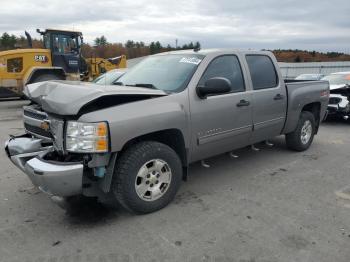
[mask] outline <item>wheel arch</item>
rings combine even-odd
[[[306,111],[312,113],[314,115],[316,127],[315,134],[317,134],[321,120],[321,115],[320,117],[321,111],[321,103],[319,102],[314,102],[304,105],[301,111],[302,112]]]
[[[118,154],[120,156],[126,149],[135,144],[144,141],[154,141],[165,144],[171,148],[176,152],[180,159],[184,170],[183,175],[183,179],[186,180],[187,176],[187,170],[189,162],[188,156],[189,154],[189,150],[186,146],[184,136],[181,130],[174,128],[170,129],[167,129],[149,133],[141,135],[137,137],[131,139],[125,143],[121,150]]]
[[[57,76],[61,79],[63,80],[66,79],[66,74],[63,68],[59,67],[48,67],[50,68],[44,67],[34,67],[33,69],[28,72],[24,78],[24,83],[25,85],[29,84],[34,83],[35,79],[40,76],[46,74],[52,74]]]
[[[295,105],[289,105],[287,111],[286,122],[281,134],[287,134],[292,132],[296,129],[298,121],[300,118],[302,112],[305,111],[311,112],[314,116],[315,117],[316,129],[316,133],[314,134],[317,134],[321,120],[322,108],[321,102],[312,100],[310,101],[305,102],[307,103],[302,103]]]

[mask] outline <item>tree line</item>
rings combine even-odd
[[[200,49],[201,45],[198,41],[194,43],[192,42],[186,43],[180,46],[174,47],[168,44],[164,46],[158,41],[153,41],[147,45],[145,42],[141,41],[127,40],[125,44],[117,43],[109,43],[104,35],[100,37],[95,38],[93,46],[89,44],[85,44],[83,47],[83,55],[88,57],[93,53],[100,57],[106,58],[124,54],[129,58],[134,58],[147,55],[150,55],[162,52],[178,50],[191,49]]]
[[[82,47],[82,53],[85,58],[96,57],[110,58],[122,55],[126,55],[128,59],[164,52],[168,51],[188,49],[197,49],[201,47],[200,42],[190,42],[175,47],[168,44],[164,46],[158,41],[153,41],[148,44],[142,41],[127,40],[125,43],[110,43],[104,35],[103,35],[94,39],[93,44],[85,43]],[[311,62],[334,61],[350,61],[350,55],[339,52],[323,52],[293,49],[277,49],[272,51],[280,62]],[[5,50],[9,50],[17,48],[27,48],[28,46],[26,37],[22,36],[11,35],[5,32],[0,37],[0,51]],[[43,43],[41,39],[36,39],[32,39],[32,44],[34,48],[43,48]]]
[[[313,51],[294,49],[278,49],[274,50],[271,50],[274,54],[279,62],[293,62],[297,63],[302,62],[317,62],[338,61],[350,61],[350,55],[340,52],[320,52],[313,50]]]
[[[12,34],[11,35],[6,32],[0,36],[0,51],[16,49],[17,48],[28,48],[28,45],[26,37],[22,36],[19,36],[19,37]],[[43,46],[42,40],[33,39],[32,43],[34,48],[42,48]]]
[[[182,46],[174,47],[169,44],[164,46],[158,41],[153,41],[148,44],[142,41],[127,40],[126,43],[110,43],[105,36],[101,36],[94,39],[93,44],[84,43],[82,47],[82,52],[83,56],[87,58],[92,57],[98,57],[109,58],[118,56],[125,55],[129,58],[134,58],[158,53],[168,51],[187,49],[193,49],[197,48],[199,49],[201,45],[198,41],[194,43],[192,42],[186,43]],[[18,48],[28,48],[27,37],[11,35],[5,32],[0,37],[0,51],[6,50],[10,50]],[[32,43],[34,48],[43,48],[43,43],[41,39],[37,39],[33,38]]]

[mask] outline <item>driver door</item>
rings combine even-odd
[[[237,56],[233,55],[223,55],[215,58],[209,63],[198,84],[199,85],[204,85],[205,81],[214,77],[224,77],[231,81],[232,88],[230,93],[209,96],[205,99],[200,99],[197,95],[190,101],[192,130],[192,157],[191,161],[196,161],[235,149],[249,144],[252,134],[252,103],[251,94],[247,92],[241,65]]]

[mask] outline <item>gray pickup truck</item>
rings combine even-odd
[[[186,50],[154,55],[147,58],[120,77],[114,85],[106,86],[79,82],[57,81],[37,83],[27,86],[25,92],[32,103],[23,110],[25,134],[11,137],[6,143],[5,148],[8,156],[15,165],[24,172],[39,189],[57,198],[68,200],[73,196],[80,195],[98,197],[102,202],[108,199],[135,213],[147,213],[161,209],[173,199],[182,181],[187,178],[188,164],[260,142],[284,134],[288,148],[299,152],[308,149],[325,115],[329,97],[329,85],[327,81],[296,81],[284,82],[273,53],[261,51],[210,50]]]

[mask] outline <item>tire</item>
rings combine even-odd
[[[60,77],[54,74],[43,74],[41,75],[40,75],[34,79],[33,83],[46,81],[55,80],[63,80]]]
[[[315,119],[314,115],[310,112],[306,111],[302,111],[304,112],[301,112],[299,120],[296,129],[292,132],[288,134],[286,134],[286,143],[288,148],[295,151],[304,151],[308,149],[312,143],[315,133],[315,125],[316,127]]]
[[[150,213],[161,209],[169,204],[174,198],[182,182],[182,164],[178,156],[175,151],[166,145],[158,142],[148,141],[141,142],[132,146],[125,151],[117,161],[117,163],[113,178],[112,187],[112,191],[116,199],[124,208],[133,213],[140,214]]]

